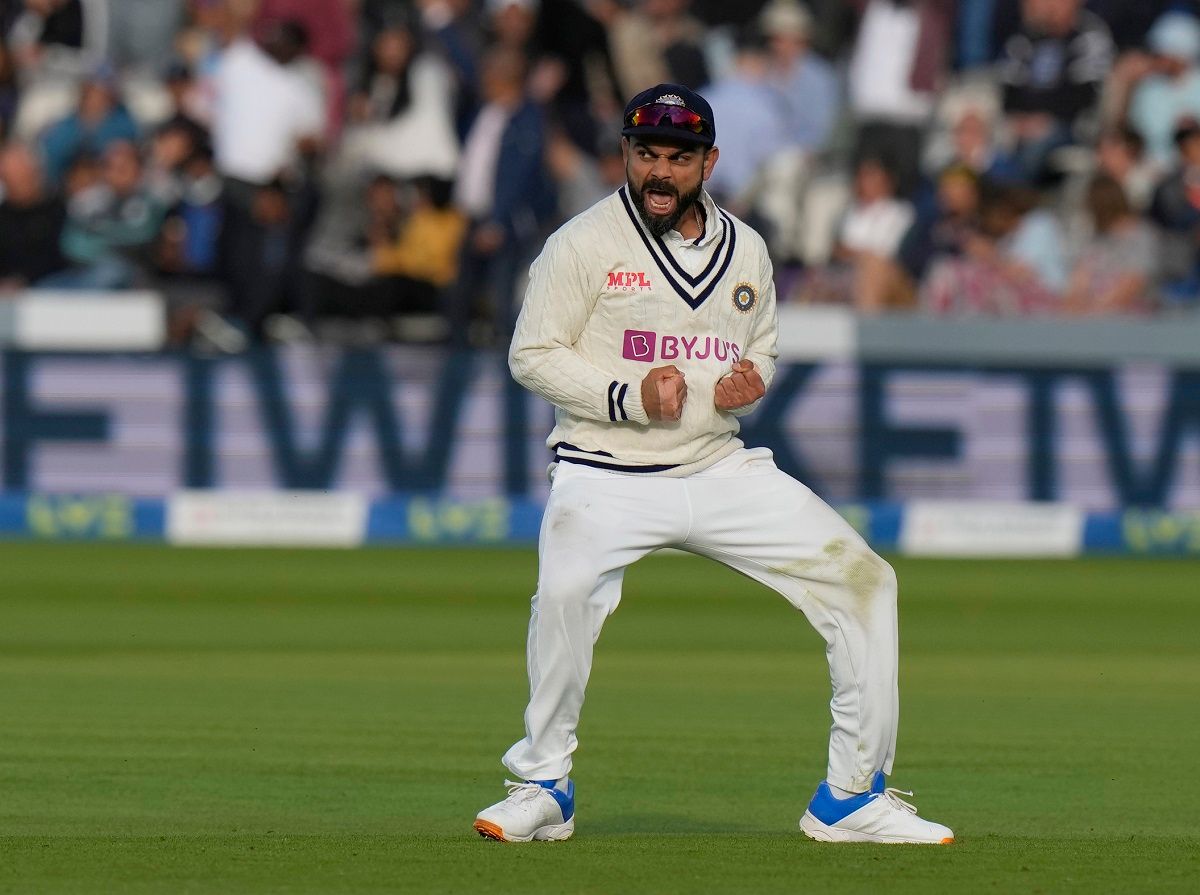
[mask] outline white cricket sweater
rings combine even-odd
[[[531,267],[530,280],[510,350],[509,365],[516,380],[556,406],[556,424],[547,442],[559,461],[627,472],[680,476],[703,469],[742,446],[736,414],[716,410],[715,384],[741,358],[752,360],[768,387],[775,373],[777,323],[772,268],[764,242],[754,230],[715,205],[704,191],[705,233],[697,240],[686,240],[675,230],[658,239],[645,227],[625,186],[557,229]],[[679,422],[649,421],[642,404],[640,386],[650,369],[674,364],[684,375],[688,393]]]

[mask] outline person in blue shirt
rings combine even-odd
[[[82,85],[78,105],[74,112],[47,128],[40,140],[48,177],[54,183],[60,182],[74,159],[82,154],[101,157],[112,143],[119,141],[137,141],[138,127],[132,116],[119,99],[116,82],[111,69],[101,67]]]

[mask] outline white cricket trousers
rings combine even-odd
[[[619,473],[559,462],[540,532],[538,590],[533,598],[527,648],[530,699],[525,715],[526,736],[507,751],[502,762],[518,779],[553,780],[568,775],[595,644],[605,619],[618,607],[625,567],[658,548],[673,547],[717,560],[778,592],[803,613],[826,641],[833,695],[827,779],[834,785],[854,793],[867,791],[875,771],[891,772],[897,732],[897,590],[894,572],[840,516],[805,486],[776,468],[769,449],[741,449],[708,468],[683,479]]]

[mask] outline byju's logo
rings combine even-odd
[[[628,360],[650,363],[659,360],[665,361],[684,360],[713,360],[720,363],[737,362],[740,358],[740,348],[736,343],[713,336],[690,336],[660,335],[651,331],[625,330],[624,335],[622,357]]]
[[[655,358],[657,339],[657,333],[648,331],[625,330],[624,339],[623,358],[630,360],[652,362]]]
[[[651,281],[645,272],[621,271],[612,271],[607,274],[607,280],[605,291],[622,291],[626,292],[641,291],[648,291],[652,289]]]

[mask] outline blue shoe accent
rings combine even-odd
[[[846,799],[840,799],[833,795],[827,782],[823,781],[818,787],[808,807],[808,811],[824,824],[831,826],[863,807],[877,797],[877,793],[873,791],[866,792]]]
[[[574,782],[568,778],[565,791],[557,789],[558,780],[530,780],[525,782],[535,783],[548,791],[558,804],[563,816],[563,824],[572,818],[574,811]]]
[[[865,793],[844,799],[834,796],[827,781],[822,782],[818,787],[807,809],[824,824],[831,825],[843,819],[855,811],[869,803],[873,798],[883,793],[886,787],[886,777],[881,770],[876,772],[872,778],[870,789]]]

